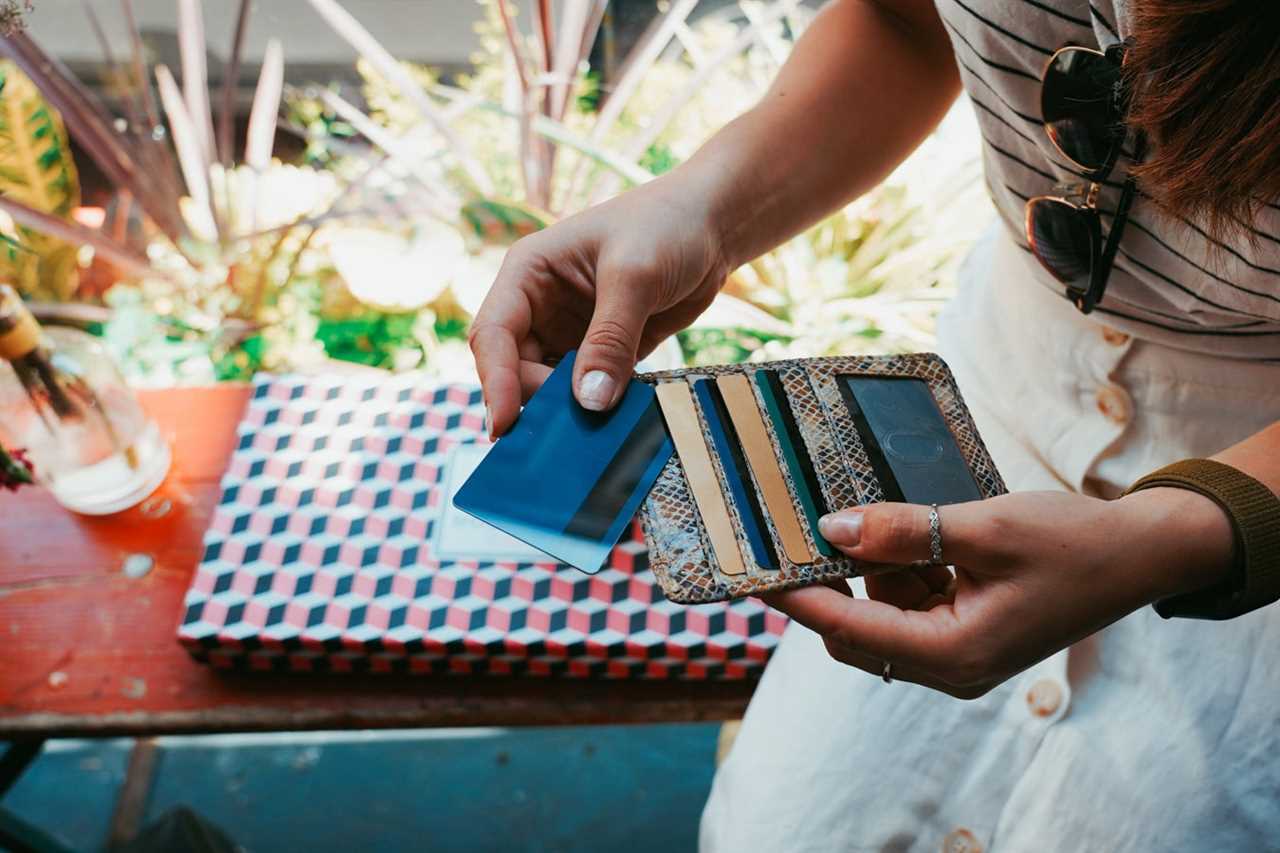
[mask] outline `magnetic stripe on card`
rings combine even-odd
[[[755,397],[747,376],[740,374],[728,374],[718,377],[717,383],[733,423],[741,445],[787,559],[794,564],[807,564],[813,561],[814,557],[804,536],[802,527]]]
[[[601,474],[599,479],[587,494],[566,527],[565,534],[596,540],[608,538],[620,521],[625,524],[630,522],[630,514],[624,517],[624,508],[635,500],[635,493],[640,487],[646,491],[653,478],[647,476],[656,465],[658,471],[666,463],[671,451],[656,402],[651,401],[620,448]]]
[[[690,387],[683,380],[657,384],[655,391],[687,482],[721,572],[727,575],[744,574],[746,570],[739,546],[701,428]]]

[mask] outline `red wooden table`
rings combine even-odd
[[[341,676],[258,674],[215,671],[192,661],[174,639],[184,593],[201,553],[201,539],[218,495],[218,482],[232,449],[235,428],[249,393],[244,386],[144,392],[141,399],[174,447],[174,467],[155,497],[128,512],[105,518],[74,517],[39,489],[0,494],[0,739],[167,734],[195,732],[483,725],[528,725],[711,720],[741,716],[753,687],[753,682],[595,681],[544,678]],[[151,571],[131,578],[122,567],[136,553],[155,560]]]

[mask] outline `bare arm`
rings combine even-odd
[[[838,0],[826,6],[801,38],[769,91],[758,105],[719,132],[676,174],[704,188],[731,268],[756,257],[877,185],[935,128],[961,89],[951,45],[932,0]]]
[[[495,436],[508,430],[522,402],[547,376],[547,359],[578,347],[573,385],[579,401],[589,409],[607,409],[615,403],[636,362],[664,338],[687,326],[708,306],[731,269],[770,248],[876,184],[898,164],[938,122],[958,91],[958,77],[947,38],[931,0],[834,0],[815,18],[761,103],[723,129],[692,158],[665,176],[523,239],[512,248],[472,328],[471,341]]]

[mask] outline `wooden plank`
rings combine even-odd
[[[134,840],[140,831],[153,785],[159,754],[155,738],[143,737],[135,740],[123,783],[119,789],[108,836],[108,848],[113,849]]]
[[[168,479],[149,504],[109,518],[91,519],[68,514],[38,490],[0,495],[0,738],[141,735],[193,732],[709,720],[739,717],[754,686],[750,683],[620,682],[536,678],[277,675],[217,672],[192,661],[174,639],[182,598],[201,553],[200,542],[217,497],[218,482],[234,443],[234,430],[249,393],[244,385],[143,393],[142,402],[174,445],[176,462]],[[150,572],[133,579],[121,570],[126,557],[143,553],[155,561]]]

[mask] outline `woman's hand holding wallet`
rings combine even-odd
[[[1109,501],[1061,492],[1024,492],[940,508],[944,560],[957,566],[954,578],[945,566],[927,566],[867,576],[867,599],[854,599],[845,581],[761,596],[771,605],[822,635],[829,653],[837,660],[879,676],[889,661],[894,679],[914,682],[962,698],[977,698],[1014,674],[1153,601],[1213,585],[1232,563],[1233,531],[1227,517],[1209,498],[1179,489],[1157,488]],[[929,507],[886,502],[831,514],[821,522],[825,538],[852,558],[876,563],[910,563],[930,556]]]

